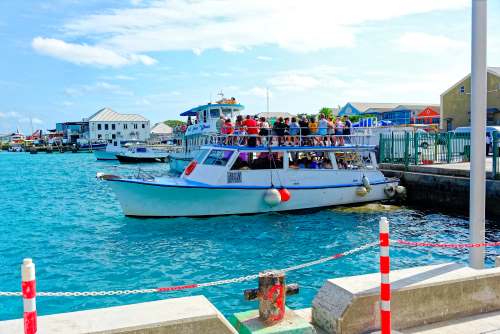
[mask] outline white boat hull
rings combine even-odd
[[[390,199],[383,189],[389,185],[398,186],[398,180],[387,180],[383,183],[373,184],[370,192],[363,196],[358,195],[356,191],[360,185],[356,185],[336,187],[327,187],[292,189],[288,188],[291,195],[290,201],[282,202],[275,206],[267,205],[264,198],[267,188],[230,188],[167,186],[145,181],[110,180],[109,184],[113,189],[121,205],[124,214],[128,216],[151,217],[210,216],[288,211],[319,208],[347,204],[352,204]]]

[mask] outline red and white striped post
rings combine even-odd
[[[22,277],[22,289],[24,312],[24,334],[35,334],[37,331],[37,324],[36,301],[36,290],[35,269],[35,265],[30,258],[24,259],[21,267]]]
[[[380,242],[380,271],[381,275],[380,298],[381,331],[381,334],[391,334],[391,319],[390,306],[391,288],[389,276],[390,271],[389,240],[389,220],[385,217],[381,217],[379,224]]]

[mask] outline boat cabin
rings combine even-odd
[[[187,167],[182,176],[186,180],[211,185],[258,186],[266,187],[272,186],[302,187],[337,184],[359,184],[364,175],[377,181],[384,181],[384,177],[377,168],[376,155],[373,147],[272,147],[271,149],[263,147],[230,147],[218,145],[202,146],[194,161]]]
[[[225,99],[223,98],[215,103],[211,103],[193,108],[180,114],[180,116],[195,118],[192,124],[187,127],[185,135],[188,136],[211,134],[217,133],[216,122],[223,116],[234,121],[244,108],[235,98]]]

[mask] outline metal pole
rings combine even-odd
[[[469,219],[470,225],[469,230],[471,243],[483,243],[485,239],[485,187],[486,121],[487,99],[487,56],[486,52],[487,48],[487,0],[472,0],[472,38],[471,91],[471,159],[470,182],[470,206]],[[469,249],[469,264],[472,268],[481,269],[484,267],[484,247],[478,247]]]

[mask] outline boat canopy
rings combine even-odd
[[[223,104],[208,104],[195,107],[180,114],[180,116],[196,116],[198,112],[208,108],[227,107],[234,108],[239,110],[243,110],[244,106],[241,104],[229,104],[225,103]]]

